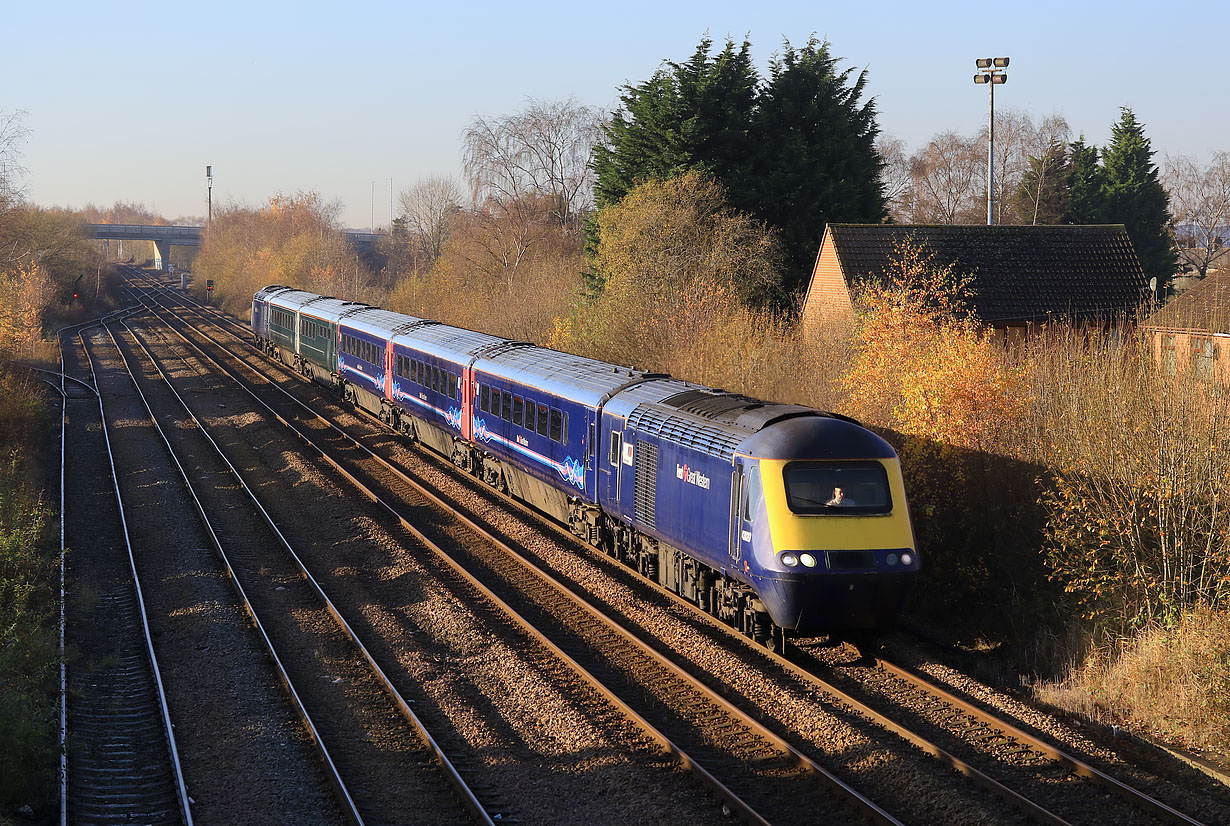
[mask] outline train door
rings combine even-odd
[[[759,470],[754,461],[745,467],[740,459],[736,459],[732,479],[729,549],[729,554],[733,563],[738,567],[751,555],[753,547],[753,521],[760,489],[759,480]]]
[[[465,365],[462,372],[462,385],[460,389],[461,403],[461,422],[462,438],[468,441],[473,441],[473,405],[475,389],[474,372],[472,365]]]
[[[600,472],[600,487],[603,501],[619,509],[622,473],[625,451],[628,455],[630,465],[631,445],[624,445],[623,439],[625,419],[607,415],[601,426],[605,427],[608,438],[608,446],[604,456],[599,456]]]

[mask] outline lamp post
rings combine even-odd
[[[1006,57],[976,59],[976,67],[981,71],[974,76],[974,84],[987,84],[990,92],[988,155],[987,226],[993,225],[993,185],[994,179],[993,166],[994,118],[994,86],[1006,83],[1007,75],[1003,71],[1009,64],[1010,59]]]
[[[206,165],[207,187],[207,224],[212,221],[212,165]]]

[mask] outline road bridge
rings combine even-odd
[[[170,248],[174,246],[200,246],[204,227],[196,226],[110,224],[86,224],[87,238],[138,241],[152,241],[155,247],[155,266],[161,270],[169,260]],[[373,251],[383,233],[346,229],[344,233],[356,249],[361,252]]]

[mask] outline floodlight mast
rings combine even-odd
[[[990,101],[989,110],[988,141],[987,223],[988,226],[993,225],[994,175],[993,153],[994,131],[994,86],[1006,83],[1007,75],[1002,70],[1008,67],[1011,58],[1005,57],[976,59],[976,67],[981,71],[974,76],[974,83],[988,85]]]

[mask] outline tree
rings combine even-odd
[[[712,40],[706,36],[687,63],[666,62],[647,82],[622,87],[621,108],[615,111],[601,131],[601,139],[594,147],[592,165],[596,173],[595,198],[599,208],[616,202],[641,183],[651,178],[663,179],[696,167],[731,185],[746,183],[743,175],[752,146],[750,133],[759,79],[750,59],[750,43],[745,40],[738,50],[730,39],[720,54],[711,57]]]
[[[439,257],[448,233],[449,226],[453,218],[461,208],[461,190],[453,179],[441,176],[430,176],[403,190],[398,197],[400,212],[399,220],[410,245],[415,269],[428,265]]]
[[[827,43],[813,37],[799,50],[786,43],[782,54],[771,62],[770,78],[763,83],[751,63],[749,42],[737,48],[731,40],[717,56],[711,56],[712,42],[706,37],[687,64],[668,63],[643,84],[623,87],[622,108],[613,114],[594,153],[593,166],[597,173],[596,200],[600,207],[615,203],[641,182],[699,168],[724,185],[730,205],[763,220],[780,232],[785,252],[784,286],[791,291],[802,287],[809,275],[826,221],[881,221],[887,216],[880,178],[882,162],[874,147],[877,134],[874,101],[862,101],[867,73],[838,70]]]
[[[1159,292],[1170,282],[1176,270],[1177,260],[1170,241],[1169,226],[1171,222],[1168,197],[1159,180],[1159,170],[1152,160],[1154,152],[1143,128],[1130,108],[1122,107],[1120,120],[1112,129],[1112,139],[1102,158],[1106,184],[1106,216],[1109,221],[1124,224],[1143,268],[1146,278],[1157,277]]]
[[[1069,145],[1064,172],[1064,188],[1066,192],[1063,219],[1063,223],[1080,225],[1104,223],[1106,219],[1105,174],[1099,163],[1099,149],[1091,144],[1086,144],[1083,135]]]
[[[874,99],[862,101],[867,79],[865,69],[852,77],[853,69],[839,70],[826,42],[813,37],[799,50],[785,42],[782,55],[771,62],[770,78],[758,97],[753,130],[757,152],[753,157],[751,187],[755,194],[749,205],[751,213],[780,230],[784,251],[783,287],[796,294],[807,287],[826,223],[834,221],[878,223],[888,217],[881,181],[883,162],[876,150],[878,131]],[[740,209],[743,199],[735,195],[730,202]]]
[[[1174,227],[1177,244],[1188,251],[1189,260],[1194,264],[1200,277],[1205,277],[1211,265],[1224,257],[1227,252],[1227,236],[1230,231],[1230,152],[1219,151],[1214,154],[1208,166],[1200,167],[1190,157],[1182,156],[1167,159],[1165,183],[1173,209]]]
[[[619,202],[600,209],[595,217],[601,238],[594,261],[606,277],[606,291],[595,301],[594,326],[603,356],[627,364],[653,354],[664,360],[670,357],[672,345],[702,325],[698,321],[730,307],[760,303],[777,290],[780,277],[777,265],[782,254],[775,232],[751,216],[731,208],[722,185],[702,171],[694,170],[663,180],[652,179],[639,185]]]
[[[596,108],[581,105],[574,97],[565,101],[552,103],[530,100],[524,111],[493,119],[477,117],[464,132],[464,168],[476,203],[503,210],[526,198],[547,199],[552,203],[552,216],[562,227],[579,228],[592,200],[593,173],[588,162],[597,137],[602,117]]]
[[[1028,166],[1013,196],[1013,210],[1019,222],[1034,225],[1060,223],[1064,213],[1065,189],[1065,154],[1063,145],[1057,141],[1050,144],[1040,156],[1030,156]]]
[[[904,140],[881,134],[877,141],[877,151],[882,161],[881,184],[890,218],[899,223],[909,223],[912,219],[913,201],[914,195],[912,183],[910,156],[906,152]]]
[[[978,185],[984,182],[980,171],[985,168],[985,156],[980,153],[977,140],[966,138],[953,131],[946,131],[934,137],[924,149],[914,155],[910,161],[913,196],[910,220],[915,223],[964,224],[981,222],[979,216],[985,216],[984,190]]]

